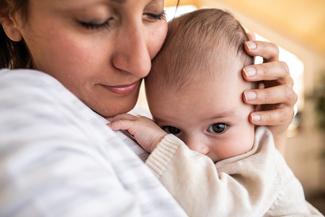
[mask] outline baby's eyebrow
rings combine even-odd
[[[172,125],[171,121],[165,119],[161,119],[156,117],[153,117],[153,121],[159,124],[160,126],[160,124],[164,125],[168,124],[166,125]]]
[[[158,122],[165,122],[165,121],[159,118],[155,117],[153,117],[153,121]]]
[[[215,119],[227,117],[231,116],[236,115],[237,112],[234,110],[228,110],[230,111],[226,111],[214,114],[213,116],[208,119]]]

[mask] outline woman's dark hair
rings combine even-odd
[[[25,44],[24,41],[16,42],[9,39],[5,33],[1,24],[0,26],[0,68],[12,68],[10,69],[19,68],[25,68],[29,65],[31,57]],[[28,0],[0,0],[0,16],[8,16],[12,15],[17,12],[19,12],[21,17],[26,21],[27,15]]]
[[[0,22],[0,68],[8,68],[12,69],[19,68],[29,68],[31,63],[31,56],[25,43],[23,40],[19,42],[15,42],[9,39],[5,33]],[[28,20],[27,19],[28,7],[28,0],[0,0],[0,17],[13,15],[14,13],[19,12],[24,21]],[[177,7],[179,4],[181,0],[177,0]]]

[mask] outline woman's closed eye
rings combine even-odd
[[[166,18],[165,11],[163,11],[159,13],[150,13],[148,12],[143,14],[149,21],[153,21],[165,19]]]
[[[181,133],[181,130],[175,127],[171,126],[161,126],[162,129],[169,134],[177,135]]]
[[[93,20],[87,21],[78,20],[78,23],[83,27],[90,30],[91,30],[110,29],[113,21],[114,21],[114,17],[111,17],[103,21],[97,21]],[[159,13],[144,13],[145,19],[151,22],[153,22],[159,20],[165,19],[165,11],[163,11]]]
[[[207,130],[210,133],[217,134],[221,134],[226,132],[230,126],[228,124],[224,123],[215,123],[211,125],[210,125]]]
[[[111,27],[111,22],[115,19],[112,17],[109,18],[103,21],[80,21],[79,19],[78,23],[83,27],[90,30],[108,29]]]

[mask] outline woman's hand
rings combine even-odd
[[[107,125],[113,130],[122,130],[127,131],[130,136],[137,141],[140,146],[148,152],[151,153],[155,149],[157,145],[167,133],[164,131],[150,119],[146,117],[142,116],[136,116],[128,114],[121,114],[109,119],[110,123]]]
[[[293,107],[297,100],[297,96],[293,89],[293,81],[289,73],[287,64],[278,60],[279,54],[279,50],[277,46],[269,42],[255,41],[249,41],[245,43],[245,49],[248,54],[252,56],[259,56],[263,57],[264,61],[262,64],[247,66],[243,69],[243,76],[246,81],[263,83],[264,88],[258,89],[246,90],[244,93],[244,100],[246,104],[257,105],[257,111],[250,113],[250,122],[257,125],[262,125],[267,126],[273,133],[277,147],[282,151],[284,150],[286,135],[286,131],[293,117],[294,111]]]

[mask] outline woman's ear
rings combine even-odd
[[[16,20],[11,16],[0,16],[0,24],[1,24],[3,29],[5,33],[9,39],[15,42],[18,42],[22,40],[23,39],[20,31],[17,24]]]

